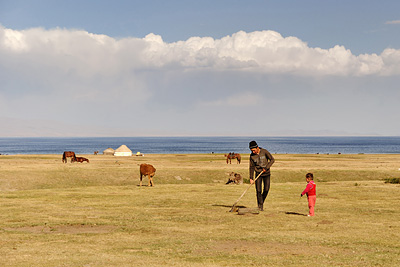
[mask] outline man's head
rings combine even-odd
[[[257,141],[252,141],[249,143],[249,147],[252,152],[256,154],[258,154],[260,150],[257,143],[255,142]]]

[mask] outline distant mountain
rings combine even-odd
[[[82,137],[91,136],[100,136],[111,135],[118,136],[119,130],[110,129],[106,127],[103,128],[84,125],[71,125],[55,121],[45,120],[31,120],[19,119],[0,117],[0,136],[3,137],[69,137],[78,136]]]
[[[232,136],[232,133],[226,132],[205,132],[199,133],[189,129],[185,133],[169,132],[166,130],[155,129],[151,130],[141,129],[135,130],[128,128],[106,126],[102,127],[90,125],[81,125],[69,124],[56,121],[46,120],[31,120],[0,117],[0,137],[104,137],[108,136],[112,137],[141,136]],[[356,133],[352,132],[327,130],[309,131],[294,129],[286,130],[271,131],[267,133],[255,133],[249,132],[239,134],[235,132],[236,135],[241,136],[321,136],[378,136],[380,135],[375,133],[365,134]],[[130,127],[129,125],[123,127]]]

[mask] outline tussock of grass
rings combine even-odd
[[[400,178],[387,178],[386,180],[385,178],[385,183],[398,184],[400,183]]]

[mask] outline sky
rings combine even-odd
[[[111,1],[99,0],[0,0],[0,137],[51,136],[303,136],[356,136],[361,135],[400,136],[400,1],[344,0],[317,1],[277,0],[204,0],[200,1],[182,0]]]

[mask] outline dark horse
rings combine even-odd
[[[228,163],[231,164],[231,160],[236,158],[237,160],[237,164],[240,164],[241,160],[241,155],[236,153],[232,153],[234,152],[227,154],[225,154],[226,159],[227,157],[226,161],[227,165]]]
[[[85,161],[88,163],[89,163],[89,159],[82,157],[75,157],[75,159],[73,158],[72,157],[71,162],[79,162],[81,163]]]
[[[71,163],[73,159],[76,160],[76,157],[75,152],[71,151],[66,151],[63,153],[62,162],[67,163],[67,158],[70,157],[71,157]]]

